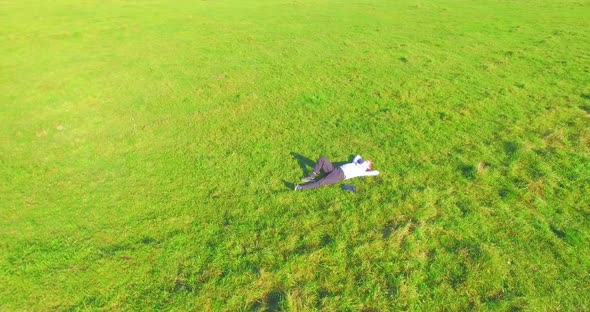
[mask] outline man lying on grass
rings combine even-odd
[[[374,164],[369,160],[363,160],[360,155],[354,156],[353,162],[336,167],[324,156],[321,156],[315,165],[310,176],[302,178],[302,182],[312,182],[304,185],[295,184],[295,191],[311,189],[320,187],[326,185],[334,184],[344,180],[362,176],[376,176],[380,172],[376,170],[372,170]],[[317,181],[315,179],[320,172],[321,169],[326,175],[321,179]]]

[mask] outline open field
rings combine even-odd
[[[0,311],[45,310],[381,311],[398,310],[433,311],[475,310],[588,311],[590,305],[590,2],[586,0],[503,1],[499,0],[279,0],[247,1],[83,0],[30,1],[0,0]],[[359,189],[356,193],[345,192],[338,185],[307,192],[291,190],[321,153],[336,161],[346,161],[358,153],[373,160],[381,175],[348,181]]]

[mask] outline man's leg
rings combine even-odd
[[[316,188],[326,185],[333,184],[337,183],[341,181],[345,178],[343,171],[339,168],[336,168],[329,172],[327,176],[326,176],[320,180],[315,182],[303,185],[300,185],[300,190],[304,190]]]
[[[321,156],[314,166],[312,173],[308,176],[301,179],[304,182],[310,182],[315,180],[315,178],[320,172],[322,170],[327,174],[328,174],[334,170],[334,167],[330,161],[325,156]]]
[[[323,156],[321,156],[314,167],[311,176],[315,176],[314,177],[320,173],[320,169],[321,170],[328,174],[334,170],[334,168],[333,164],[329,161],[327,157]]]

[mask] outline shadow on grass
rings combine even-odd
[[[382,238],[384,239],[388,239],[391,235],[398,227],[396,223],[392,221],[388,221],[383,227],[382,232]]]
[[[289,188],[287,189],[293,190],[295,185],[295,183],[290,182],[283,179],[282,181],[286,188]]]
[[[475,166],[468,164],[463,164],[459,166],[459,169],[464,177],[468,179],[472,180],[476,178],[477,170]]]
[[[559,239],[564,240],[566,239],[566,233],[563,231],[559,229],[553,225],[551,225],[550,228],[551,230]]]
[[[518,143],[509,141],[504,141],[503,144],[504,151],[508,156],[512,156],[517,153],[520,147]]]
[[[301,169],[303,173],[303,176],[308,176],[311,172],[311,170],[315,164],[315,161],[300,154],[295,152],[291,152],[291,155],[297,160],[298,164]]]
[[[248,309],[250,311],[283,311],[281,304],[286,296],[285,292],[279,289],[274,289],[269,292],[265,294],[263,298],[261,298],[250,305]]]

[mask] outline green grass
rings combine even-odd
[[[311,0],[283,1],[95,1],[2,1],[0,12],[0,310],[287,310],[291,311],[484,310],[587,310],[590,305],[590,36],[590,2],[577,0],[515,1],[486,0],[360,1]],[[290,185],[310,170],[309,163],[322,154],[339,162],[357,153],[374,160],[380,176],[350,180],[360,191],[352,194],[334,186],[308,192],[293,192]]]

